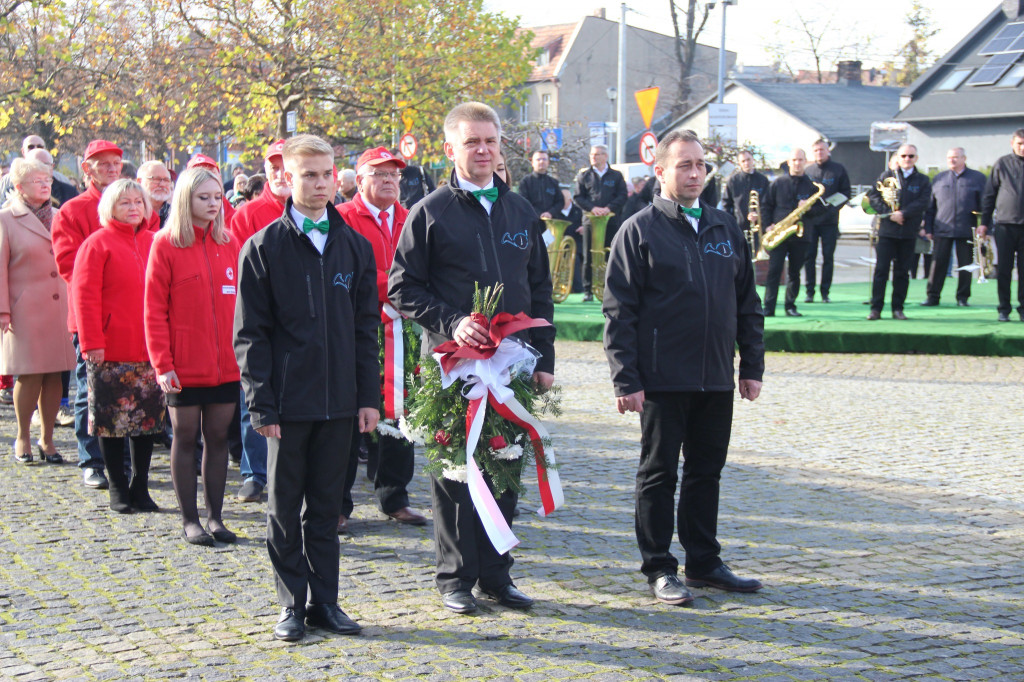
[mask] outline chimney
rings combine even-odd
[[[606,19],[606,7],[601,7],[594,10],[593,15],[594,16],[602,19]]]
[[[848,61],[840,61],[837,65],[837,83],[850,86],[862,86],[861,73],[862,61],[850,60]]]
[[[1005,16],[1011,21],[1017,19],[1024,18],[1024,0],[1003,0],[1002,5],[1002,9]]]

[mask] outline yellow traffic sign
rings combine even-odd
[[[659,87],[653,87],[640,90],[635,92],[635,97],[643,119],[645,128],[650,128],[660,89]]]

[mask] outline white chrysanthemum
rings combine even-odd
[[[443,478],[454,481],[465,483],[467,480],[467,469],[465,465],[457,466],[446,464],[442,474]]]
[[[398,439],[404,439],[406,434],[397,428],[394,420],[388,419],[383,419],[378,421],[377,428],[378,433]]]
[[[491,450],[491,454],[495,459],[506,460],[515,460],[521,458],[523,454],[523,450],[521,446],[513,444],[498,450]]]
[[[404,416],[400,418],[398,427],[402,436],[414,444],[423,445],[425,444],[425,439],[422,432],[414,429],[406,417]]]

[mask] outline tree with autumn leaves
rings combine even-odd
[[[402,116],[412,120],[424,155],[440,154],[442,118],[454,103],[476,98],[498,106],[518,96],[518,86],[527,78],[534,55],[527,35],[515,35],[516,21],[483,9],[483,0],[363,0],[351,3],[323,3],[310,0],[260,0],[250,3],[215,0],[2,0],[0,23],[0,111],[0,136],[13,143],[28,132],[40,133],[51,147],[78,148],[89,138],[103,135],[161,158],[186,146],[234,140],[256,156],[268,140],[283,136],[287,113],[295,112],[299,130],[318,134],[337,144],[392,146],[404,129]]]

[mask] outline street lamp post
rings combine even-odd
[[[709,10],[714,9],[715,5],[719,3],[722,5],[722,16],[720,45],[718,65],[717,88],[717,103],[724,103],[724,86],[726,55],[725,47],[726,43],[726,11],[728,6],[737,4],[738,0],[718,0],[718,3],[714,2],[708,2],[707,6]]]
[[[610,108],[609,121],[615,122],[618,127],[616,112],[616,104],[618,91],[616,87],[612,86],[606,89],[606,94],[610,102]],[[616,162],[613,157],[616,147],[612,144],[612,140],[609,137],[606,141],[610,151],[609,158],[609,163]],[[616,141],[618,138],[618,133],[617,129],[613,129],[609,134],[616,135]]]

